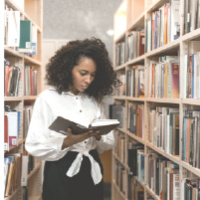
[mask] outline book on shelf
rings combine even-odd
[[[117,119],[120,123],[118,127],[120,128],[124,128],[125,126],[125,117],[124,119],[125,111],[125,106],[121,104],[111,104],[110,107],[110,118],[113,119]]]
[[[20,13],[19,11],[15,11],[11,10],[12,11],[7,11],[7,26],[8,24],[7,31],[7,46],[10,47],[19,47],[20,31]]]
[[[184,3],[184,13],[183,34],[186,34],[190,32],[195,30],[196,29],[200,28],[200,1],[198,0],[192,0],[194,1],[189,0],[185,0]]]
[[[33,68],[35,67],[26,64],[25,67],[25,92],[24,92],[26,96],[37,95],[37,70]]]
[[[19,94],[19,86],[21,75],[21,69],[19,67],[10,65],[9,61],[5,59],[4,60],[4,84],[5,82],[4,89],[4,95],[7,96],[18,96]]]
[[[16,189],[18,187],[22,184],[20,184],[21,174],[21,154],[19,153],[13,153],[11,154],[7,154],[4,158],[4,179],[5,183],[4,187],[5,191],[5,197],[9,197],[8,196],[13,194],[13,193]]]
[[[143,149],[144,149],[144,146],[138,143],[139,144],[133,144],[131,141],[128,145],[128,164],[130,171],[131,174],[129,175],[136,176],[138,175],[138,169],[137,162],[138,164],[137,159],[138,159],[137,154],[138,150]]]
[[[20,115],[21,115],[20,111],[14,110],[6,110],[5,112],[5,116],[6,115],[8,119],[8,123],[5,125],[7,125],[6,129],[8,130],[9,147],[13,146],[17,146],[18,144],[19,135],[20,129]]]
[[[198,200],[200,197],[200,178],[198,177],[183,177],[181,184],[182,183],[183,196],[185,200],[193,199]]]
[[[116,119],[96,119],[93,121],[87,126],[69,120],[60,116],[58,116],[49,127],[49,129],[50,129],[63,134],[67,134],[68,128],[70,128],[72,129],[72,133],[77,135],[88,131],[91,130],[100,130],[100,133],[103,135],[108,133],[112,130],[119,126],[120,122]]]
[[[200,113],[199,111],[195,111],[187,110],[184,112],[183,121],[183,126],[182,145],[182,160],[187,163],[193,166],[194,167],[200,168],[200,161],[199,157],[200,149],[200,137],[198,133],[199,133],[200,127],[199,118],[200,120]]]
[[[4,152],[7,151],[9,151],[9,142],[8,127],[8,116],[4,114]]]
[[[20,38],[19,51],[23,53],[32,53],[32,22],[28,20],[20,20]]]
[[[22,158],[22,169],[21,182],[21,186],[27,186],[27,182],[28,170],[28,156],[27,155],[23,155]]]

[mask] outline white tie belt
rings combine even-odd
[[[78,173],[79,173],[81,166],[83,158],[83,155],[88,157],[90,161],[91,165],[91,176],[95,185],[99,183],[102,179],[102,175],[101,170],[99,165],[89,153],[89,151],[85,151],[85,150],[81,152],[77,150],[71,150],[77,152],[79,152],[78,153],[75,159],[72,163],[70,167],[66,173],[67,176],[72,177]]]

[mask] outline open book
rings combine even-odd
[[[101,134],[106,134],[108,133],[119,125],[121,123],[116,119],[97,119],[94,121],[87,127],[77,123],[69,120],[62,117],[58,116],[55,120],[48,128],[55,131],[66,135],[69,127],[70,129],[71,127],[73,135],[74,134],[80,134],[88,131],[93,129],[100,130]]]

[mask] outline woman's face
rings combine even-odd
[[[78,65],[74,66],[74,67],[72,70],[72,82],[73,82],[69,89],[70,89],[71,92],[76,95],[77,94],[86,90],[92,82],[94,80],[96,71],[96,66],[95,62],[92,59],[84,57],[82,58],[81,58]]]

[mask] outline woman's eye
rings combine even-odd
[[[81,73],[80,72],[81,76],[85,76],[87,74],[85,73]]]

